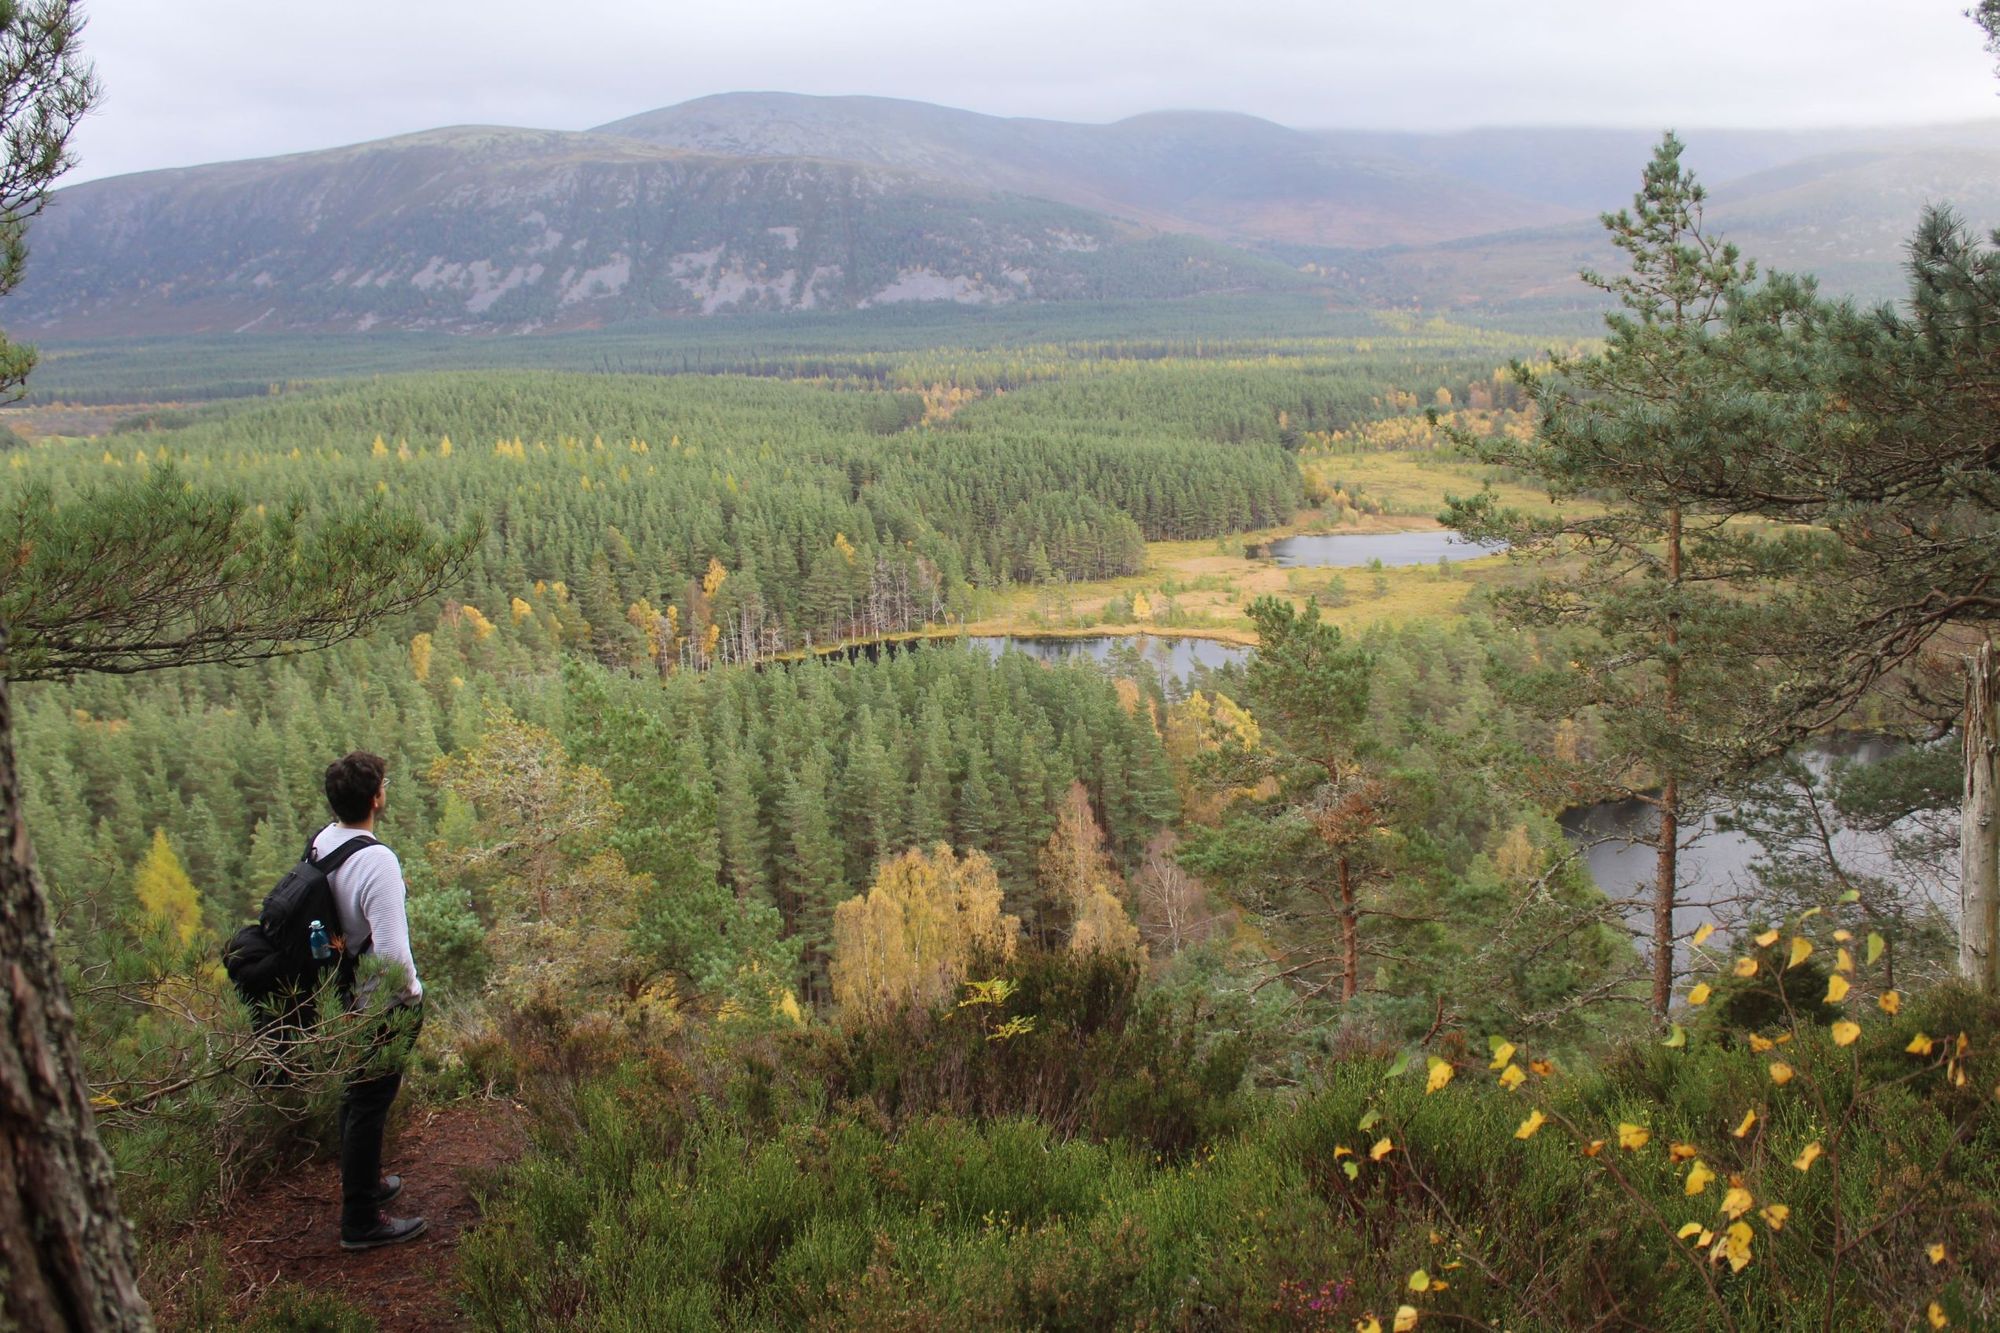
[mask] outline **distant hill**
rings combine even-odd
[[[1661,130],[1514,127],[1431,134],[1335,130],[1312,132],[1338,151],[1396,160],[1474,185],[1504,191],[1585,216],[1626,205],[1637,186],[1642,168],[1660,137]],[[2000,121],[1909,128],[1778,130],[1681,128],[1678,132],[1686,147],[1684,161],[1710,186],[1720,186],[1779,167],[1863,150],[1892,154],[1957,149],[1992,149],[2000,145]]]
[[[608,135],[478,127],[441,130],[321,152],[105,179],[60,191],[31,233],[35,262],[0,316],[24,331],[69,335],[373,328],[530,332],[717,311],[848,309],[932,299],[966,304],[1172,296],[1301,285],[1294,271],[1196,237],[1169,235],[1066,205],[849,161],[708,156]]]
[[[1443,309],[1564,319],[1595,304],[1575,272],[1616,262],[1593,216],[1628,202],[1655,136],[1626,130],[1486,130],[1444,135],[1299,130],[1225,112],[1160,112],[1102,126],[1001,118],[901,100],[741,93],[700,99],[580,132],[462,126],[312,153],[110,178],[61,190],[31,230],[28,281],[0,307],[6,325],[36,337],[391,329],[526,333],[741,312],[847,311],[928,301],[972,305],[1312,292],[1333,306]],[[1900,290],[1901,245],[1926,201],[1952,200],[1982,226],[2000,220],[2000,124],[1909,130],[1689,131],[1689,160],[1712,187],[1711,222],[1765,263],[1817,272],[1829,288],[1876,299]]]
[[[1735,176],[1702,168],[1698,136],[1690,136],[1688,158],[1709,185],[1707,225],[1767,268],[1813,273],[1826,291],[1868,302],[1897,299],[1905,292],[1905,247],[1926,204],[1947,204],[1976,227],[1989,230],[2000,222],[2000,132],[1983,147],[1962,146],[1948,134],[1930,142],[1845,149]],[[1615,269],[1618,257],[1593,219],[1433,244],[1346,252],[1326,257],[1321,266],[1333,282],[1383,304],[1412,304],[1463,311],[1585,308],[1597,304],[1592,293],[1575,280],[1580,268]],[[1649,144],[1643,138],[1623,192],[1604,200],[1604,209],[1628,206]],[[1747,165],[1758,155],[1739,152],[1736,160]],[[1608,169],[1602,185],[1589,187],[1609,194]]]
[[[897,99],[740,93],[703,98],[597,127],[596,131],[694,151],[756,157],[828,157],[923,173],[966,185],[1057,200],[1159,228],[1240,242],[1275,241],[1334,247],[1419,243],[1556,221],[1575,210],[1452,176],[1393,154],[1350,148],[1249,115],[1208,112],[1159,112],[1102,125],[995,117]]]

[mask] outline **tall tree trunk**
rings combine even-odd
[[[1359,952],[1358,947],[1358,914],[1349,858],[1343,855],[1339,860],[1339,887],[1341,902],[1341,923],[1343,955],[1342,1001],[1346,1002],[1354,999],[1358,991]]]
[[[46,900],[38,882],[22,813],[11,739],[11,715],[5,678],[0,676],[0,885],[0,1180],[0,1326],[30,1330],[150,1330],[150,1309],[138,1290],[135,1242],[118,1206],[112,1164],[97,1135],[75,1039],[73,1015],[60,977]]]
[[[1664,1017],[1670,1008],[1674,976],[1675,938],[1674,920],[1677,880],[1677,852],[1679,832],[1679,797],[1677,777],[1670,773],[1665,780],[1661,796],[1656,878],[1653,906],[1653,950],[1652,1005],[1657,1015]]]
[[[1664,776],[1660,805],[1657,870],[1654,896],[1652,1005],[1657,1015],[1664,1018],[1670,1008],[1674,976],[1675,944],[1674,914],[1677,886],[1680,799],[1678,773],[1670,766]],[[1682,515],[1678,504],[1669,509],[1666,542],[1667,575],[1669,586],[1665,636],[1663,708],[1670,729],[1678,720],[1680,700],[1679,627],[1678,600],[1682,567]]]
[[[1996,957],[1996,942],[2000,940],[2000,664],[1991,641],[1984,643],[1969,663],[1963,728],[1964,787],[1961,820],[1961,913],[1959,967],[1962,974],[1986,994],[2000,993],[2000,957]]]

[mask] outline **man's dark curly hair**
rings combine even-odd
[[[369,817],[374,797],[382,790],[387,763],[379,755],[357,750],[337,760],[327,768],[325,776],[325,794],[334,814],[343,823],[357,823]]]

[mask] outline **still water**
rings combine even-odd
[[[1378,559],[1384,566],[1401,566],[1476,559],[1505,549],[1505,543],[1472,543],[1447,530],[1367,534],[1300,535],[1281,539],[1270,544],[1268,553],[1278,567],[1362,567]]]
[[[1164,687],[1185,686],[1198,667],[1211,669],[1247,661],[1251,648],[1197,637],[1129,634],[1080,637],[971,636],[967,642],[997,658],[1006,651],[1022,652],[1046,663],[1088,659],[1103,664],[1133,659],[1154,669]]]
[[[1650,896],[1657,864],[1657,849],[1630,840],[1651,835],[1658,827],[1657,810],[1637,799],[1582,807],[1565,813],[1561,821],[1566,834],[1580,846],[1594,882],[1613,899],[1635,899],[1629,918],[1639,927],[1650,929]],[[1685,934],[1715,916],[1717,909],[1754,883],[1753,866],[1764,849],[1745,833],[1719,828],[1716,814],[1708,814],[1683,829],[1678,865],[1677,932]],[[1830,842],[1845,869],[1857,876],[1880,876],[1891,867],[1891,834],[1834,829]],[[1836,761],[1870,764],[1890,755],[1899,743],[1879,737],[1850,737],[1815,743],[1801,754],[1814,773],[1824,775]]]

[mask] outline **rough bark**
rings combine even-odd
[[[1961,911],[1959,965],[1962,975],[1987,994],[2000,993],[2000,956],[1996,956],[1996,941],[2000,941],[2000,664],[1990,640],[1981,647],[1969,663],[1963,728],[1964,783],[1961,825]]]
[[[1674,915],[1677,897],[1677,862],[1679,827],[1678,779],[1669,774],[1661,793],[1653,908],[1652,1007],[1657,1015],[1664,1017],[1670,1009],[1675,972],[1675,938]]]
[[[1656,878],[1654,894],[1652,1005],[1657,1016],[1665,1018],[1671,1004],[1675,967],[1674,909],[1676,905],[1680,814],[1678,775],[1670,769],[1664,776],[1660,807]],[[1666,621],[1663,708],[1670,727],[1678,720],[1680,697],[1678,594],[1682,570],[1682,516],[1678,505],[1669,510],[1665,553],[1670,594]]]
[[[1359,953],[1358,936],[1358,911],[1349,858],[1342,856],[1339,861],[1339,888],[1341,903],[1341,923],[1343,963],[1342,1002],[1353,1000],[1358,992]]]
[[[136,1245],[116,1201],[113,1166],[98,1137],[76,1044],[73,1016],[58,968],[46,899],[37,880],[22,812],[11,738],[11,714],[4,674],[0,674],[0,897],[0,1168],[0,1326],[30,1330],[141,1330],[153,1327],[148,1305],[138,1290]]]

